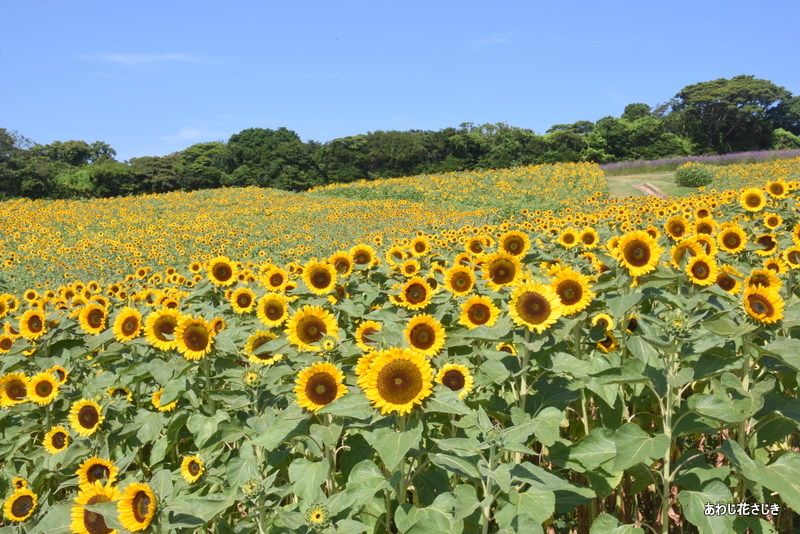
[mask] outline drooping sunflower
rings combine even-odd
[[[740,203],[743,208],[749,212],[757,212],[762,210],[766,204],[766,200],[762,190],[755,188],[748,188],[742,192],[740,199]]]
[[[704,287],[714,284],[720,271],[716,261],[710,256],[703,254],[690,258],[685,271],[691,282],[696,285]]]
[[[26,520],[32,515],[36,508],[37,504],[37,495],[33,493],[30,489],[25,488],[14,492],[10,497],[5,500],[3,507],[4,517],[10,521],[20,522]]]
[[[12,485],[15,491],[17,491],[28,488],[28,481],[21,477],[14,477],[12,480]]]
[[[69,419],[72,429],[82,436],[89,436],[95,433],[100,427],[104,419],[100,405],[93,400],[83,399],[74,403],[70,410]]]
[[[43,336],[46,331],[46,323],[44,313],[39,310],[34,308],[26,311],[19,320],[19,330],[22,336],[29,340],[34,340]]]
[[[376,265],[378,261],[374,249],[369,245],[362,244],[354,246],[350,249],[349,254],[352,261],[358,268],[367,269]]]
[[[55,454],[65,449],[69,443],[69,435],[67,429],[62,426],[57,426],[50,429],[45,435],[43,439],[43,445],[46,451],[51,454]]]
[[[776,240],[774,235],[770,234],[760,234],[754,241],[762,247],[756,250],[756,254],[762,257],[766,257],[771,256],[777,251],[778,247],[778,243]]]
[[[70,373],[60,365],[56,365],[46,370],[46,372],[50,373],[55,376],[57,380],[56,383],[60,386],[65,384]]]
[[[310,291],[317,295],[325,295],[331,292],[337,283],[337,272],[334,266],[326,262],[310,261],[305,266],[302,276],[303,280]]]
[[[318,362],[299,371],[294,390],[298,398],[298,405],[315,413],[321,408],[337,399],[348,391],[344,384],[344,374],[332,364],[328,362]]]
[[[112,386],[106,391],[106,396],[112,399],[112,403],[115,398],[125,398],[129,403],[133,401],[133,394],[130,388],[126,386]]]
[[[603,313],[595,315],[592,319],[592,326],[602,326],[608,331],[613,329],[615,324],[613,319],[610,315]]]
[[[28,397],[29,380],[23,373],[8,373],[0,378],[0,407],[7,407],[25,402],[27,395]]]
[[[783,319],[783,314],[784,302],[781,298],[778,292],[765,287],[754,286],[745,289],[743,300],[743,304],[746,311],[751,318],[760,323],[767,324],[774,324]]]
[[[800,246],[796,246],[798,245],[785,249],[781,255],[789,268],[792,269],[796,269],[800,268]],[[0,351],[2,348],[2,337],[0,337]]]
[[[458,393],[459,398],[462,399],[473,389],[474,383],[472,375],[467,367],[463,365],[450,363],[444,365],[437,375],[435,381],[447,387],[451,390]]]
[[[79,318],[80,324],[84,331],[89,334],[97,335],[101,333],[105,330],[108,313],[107,309],[98,303],[90,302],[80,311]]]
[[[124,307],[118,314],[113,325],[113,330],[116,340],[122,343],[132,340],[139,336],[142,326],[142,317],[140,312],[134,308],[130,307]]]
[[[721,268],[716,280],[716,284],[721,288],[731,294],[738,294],[742,287],[742,282],[734,277],[740,277],[743,275],[730,265],[723,265]]]
[[[202,317],[194,318],[190,316],[185,316],[175,330],[175,337],[177,344],[177,350],[188,360],[192,360],[196,361],[201,359],[211,352],[213,341],[213,332],[210,328],[210,326]]]
[[[231,308],[236,314],[243,314],[251,312],[256,304],[256,295],[253,291],[246,287],[240,287],[231,293],[229,300]]]
[[[494,304],[491,298],[487,296],[478,295],[474,295],[462,304],[459,319],[460,324],[465,325],[468,329],[472,329],[484,324],[490,327],[494,325],[501,311]]]
[[[767,183],[766,188],[767,192],[774,198],[782,198],[786,196],[789,192],[788,184],[782,179],[776,179],[778,180],[771,181]]]
[[[513,287],[519,283],[521,278],[521,269],[518,257],[502,252],[498,252],[486,255],[481,266],[482,272],[482,277],[486,282],[487,286],[493,290],[498,291],[505,286]]]
[[[88,510],[83,506],[109,502],[118,501],[121,495],[118,489],[111,484],[103,484],[98,480],[92,485],[81,488],[75,499],[75,504],[71,511],[71,528],[74,534],[116,534],[119,530],[108,528],[102,514]]]
[[[735,224],[721,229],[717,237],[717,241],[720,249],[731,254],[737,254],[741,252],[746,248],[747,242],[747,238],[743,229]]]
[[[563,313],[562,306],[558,297],[551,288],[541,283],[530,280],[518,286],[512,293],[509,308],[509,313],[514,323],[520,326],[525,326],[529,329],[540,333],[554,324]]]
[[[407,342],[415,351],[425,356],[432,357],[439,353],[443,346],[446,338],[443,327],[435,318],[428,314],[421,314],[413,317],[407,322],[407,327],[403,332]]]
[[[249,337],[244,349],[244,353],[248,356],[248,360],[252,363],[258,365],[271,365],[282,358],[282,354],[272,354],[271,352],[258,349],[263,345],[272,340],[277,338],[277,334],[272,332],[259,330]]]
[[[311,344],[319,342],[325,335],[338,336],[338,328],[334,316],[320,306],[305,305],[288,320],[285,331],[291,344],[297,345],[300,350],[319,352],[322,348]]]
[[[424,308],[430,303],[434,292],[426,280],[419,276],[414,276],[404,283],[400,288],[399,301],[400,305],[411,310],[416,310]]]
[[[445,276],[444,285],[447,290],[453,293],[453,296],[459,297],[469,294],[475,284],[475,276],[473,270],[466,266],[457,264],[446,271]]]
[[[577,271],[568,267],[559,270],[550,286],[552,290],[556,293],[562,306],[562,312],[565,316],[580,312],[590,304],[595,295],[590,286],[591,279]]]
[[[429,362],[423,355],[411,349],[401,349],[395,347],[376,353],[363,382],[366,395],[384,415],[394,412],[403,415],[410,412],[415,404],[419,405],[432,393],[432,385],[433,371]]]
[[[665,224],[665,230],[670,237],[675,240],[682,239],[688,231],[688,222],[686,218],[681,215],[675,215],[670,217]]]
[[[598,349],[605,353],[609,353],[613,352],[617,349],[619,345],[617,339],[611,332],[607,332],[604,340],[598,341],[596,345]]]
[[[328,262],[333,266],[337,273],[337,277],[344,278],[351,274],[353,270],[353,263],[347,251],[340,251],[335,253],[328,258]]]
[[[238,274],[236,265],[228,258],[224,256],[218,256],[208,261],[208,278],[214,286],[222,287],[226,287],[235,283],[238,279],[237,274]]]
[[[97,457],[91,457],[80,464],[79,468],[75,473],[79,478],[79,486],[85,489],[90,486],[94,485],[95,481],[100,481],[105,484],[112,484],[117,480],[118,469],[111,461],[102,459]]]
[[[518,355],[516,349],[514,345],[510,343],[501,343],[497,345],[496,350],[514,355]]]
[[[518,231],[509,231],[500,236],[499,241],[499,249],[509,255],[521,257],[525,255],[529,249],[531,245],[529,237],[525,233]]]
[[[153,491],[147,483],[132,483],[127,485],[119,500],[117,505],[119,516],[119,520],[123,527],[128,530],[133,532],[143,530],[149,526],[152,521],[156,511],[157,500]]]
[[[28,384],[28,397],[34,402],[40,405],[46,405],[52,402],[58,395],[58,384],[52,375],[47,372],[41,372],[30,378]]]
[[[377,334],[381,331],[382,327],[380,323],[373,321],[365,321],[359,325],[355,333],[355,342],[358,347],[365,351],[375,350],[378,340]]]
[[[622,265],[627,268],[631,276],[636,277],[652,272],[658,264],[662,253],[662,249],[652,237],[644,231],[634,231],[623,236],[620,241],[618,248],[618,258]]]
[[[202,475],[204,471],[204,464],[198,455],[185,457],[183,458],[181,468],[181,474],[186,481],[191,484],[197,481]]]
[[[163,412],[168,412],[173,410],[177,407],[179,400],[177,399],[170,403],[163,405],[162,406],[161,399],[164,391],[163,387],[152,394],[151,403],[158,411]]]
[[[167,308],[162,308],[151,313],[147,318],[145,322],[145,329],[146,339],[151,345],[160,350],[167,351],[177,347],[177,342],[174,331],[184,316],[180,311]]]

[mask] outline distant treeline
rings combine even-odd
[[[641,103],[627,104],[621,116],[552,126],[544,135],[502,123],[478,125],[467,123],[437,131],[377,131],[323,142],[303,142],[293,130],[250,128],[233,135],[227,141],[199,143],[171,155],[133,158],[125,163],[115,161],[116,151],[105,142],[70,141],[39,145],[14,132],[0,128],[0,198],[79,198],[120,196],[222,187],[257,186],[299,191],[325,184],[464,170],[502,168],[532,164],[589,161],[603,163],[762,150],[800,149],[800,98],[767,80],[741,75],[687,86],[668,102],[654,107]]]

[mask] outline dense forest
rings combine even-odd
[[[38,198],[78,198],[119,196],[221,187],[257,186],[299,191],[330,183],[463,170],[500,168],[543,163],[590,161],[601,163],[762,150],[800,148],[800,97],[769,81],[748,74],[689,85],[665,103],[653,107],[639,102],[627,105],[620,116],[551,126],[544,135],[503,123],[478,125],[466,123],[436,131],[379,131],[336,139],[325,143],[301,140],[297,133],[286,128],[271,129],[249,128],[231,136],[227,141],[199,143],[171,155],[138,157],[122,163],[115,159],[116,151],[105,142],[58,141],[45,145],[36,144],[15,131],[0,128],[0,200],[17,197]]]

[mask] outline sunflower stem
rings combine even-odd
[[[212,389],[212,385],[210,365],[210,361],[208,357],[204,357],[202,361],[201,367],[205,378],[206,386],[203,392],[203,396],[205,400],[208,404],[210,409],[210,415],[214,415],[216,412],[216,406],[215,401],[211,398],[209,393]]]
[[[405,467],[406,459],[404,455],[397,468],[400,475],[400,478],[398,483],[397,494],[398,504],[401,505],[406,503],[406,492]],[[400,415],[396,414],[396,419],[400,434],[405,431],[407,415]]]

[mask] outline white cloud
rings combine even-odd
[[[211,63],[212,61],[196,56],[179,53],[151,54],[121,53],[105,53],[91,56],[81,56],[85,59],[90,59],[119,64],[132,65],[172,62],[195,63]]]
[[[155,139],[172,143],[199,142],[211,142],[229,138],[232,133],[226,132],[213,131],[203,128],[182,128],[179,133],[172,135],[160,136]]]

